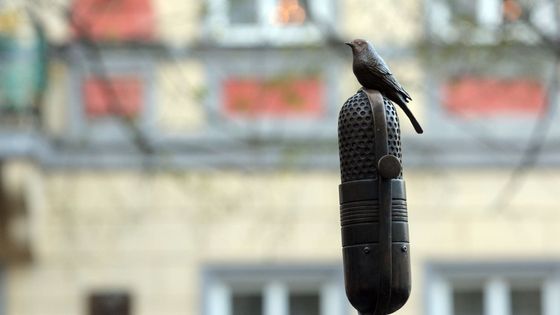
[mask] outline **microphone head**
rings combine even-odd
[[[338,128],[338,136],[341,179],[342,183],[358,180],[369,179],[377,180],[378,174],[375,153],[375,136],[373,120],[373,112],[367,95],[360,89],[356,94],[349,98],[344,104],[339,113]],[[398,158],[402,165],[400,130],[399,121],[395,107],[386,97],[383,97],[387,123],[388,147],[388,153]],[[397,178],[402,180],[402,172]]]

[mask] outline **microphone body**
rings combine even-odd
[[[400,132],[398,119],[395,108],[391,102],[377,91],[369,90],[360,90],[343,105],[339,115],[338,129],[341,179],[339,190],[344,272],[346,294],[351,304],[362,314],[370,314],[383,315],[395,312],[405,304],[410,294],[410,252],[405,184],[402,176]]]

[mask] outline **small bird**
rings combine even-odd
[[[358,81],[364,88],[377,90],[394,102],[398,104],[408,117],[417,133],[422,134],[423,130],[418,122],[406,104],[412,99],[411,97],[400,84],[393,75],[384,61],[369,42],[362,39],[356,39],[351,42],[344,43],[352,48],[353,56],[353,71]]]

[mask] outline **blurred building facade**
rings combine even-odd
[[[410,301],[399,313],[414,315],[560,315],[560,245],[555,241],[560,222],[558,191],[560,181],[559,120],[554,110],[557,102],[557,56],[537,36],[557,33],[557,4],[553,1],[478,1],[244,0],[171,1],[159,0],[106,0],[44,1],[23,5],[20,1],[4,2],[0,16],[0,91],[1,228],[0,314],[36,315],[67,314],[338,315],[352,313],[343,292],[338,205],[339,173],[336,134],[338,109],[359,87],[351,71],[351,54],[342,42],[359,37],[372,41],[414,99],[411,106],[427,132],[416,136],[405,119],[401,122],[410,225],[413,289]]]

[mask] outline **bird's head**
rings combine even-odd
[[[358,54],[364,51],[368,50],[369,44],[366,40],[360,39],[354,39],[354,40],[350,42],[346,42],[345,44],[351,47],[354,54]]]

